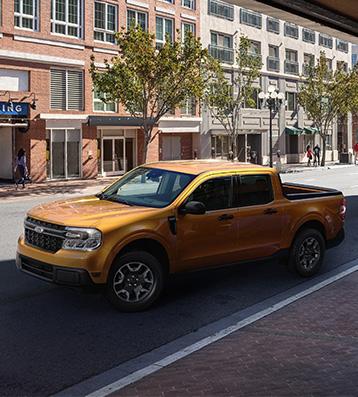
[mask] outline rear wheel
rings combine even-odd
[[[325,242],[321,233],[315,229],[303,229],[296,237],[291,248],[289,258],[289,268],[304,277],[310,277],[318,272],[322,265],[325,252]]]
[[[127,312],[132,312],[144,310],[151,306],[159,296],[163,288],[164,282],[164,274],[162,266],[155,256],[143,251],[133,251],[125,254],[117,259],[113,264],[108,277],[106,291],[107,298],[117,309]]]

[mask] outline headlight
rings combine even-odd
[[[102,235],[100,231],[96,229],[84,228],[66,227],[65,241],[64,240],[61,248],[71,250],[78,250],[89,251],[97,249],[101,245],[102,239]]]

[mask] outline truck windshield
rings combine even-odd
[[[100,199],[113,201],[132,206],[140,206],[161,208],[170,204],[184,189],[195,177],[195,175],[180,173],[156,168],[140,167],[130,172],[123,177],[98,196]]]

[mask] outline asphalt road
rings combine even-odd
[[[284,265],[273,262],[265,262],[197,273],[173,278],[159,303],[151,310],[143,313],[127,314],[116,312],[100,294],[89,294],[75,289],[53,286],[17,272],[14,260],[17,236],[21,232],[23,219],[26,210],[36,204],[51,198],[31,200],[0,202],[0,217],[1,221],[0,244],[0,396],[40,396],[49,395],[109,369],[232,313],[252,305],[301,283],[302,279],[288,272]],[[346,240],[342,245],[329,251],[322,272],[326,272],[358,257],[358,167],[351,167],[282,175],[283,181],[295,181],[341,189],[347,197],[348,207],[346,226]]]

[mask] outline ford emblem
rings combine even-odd
[[[40,233],[40,234],[44,232],[44,229],[42,227],[38,226],[36,226],[34,230],[36,231],[34,232]]]

